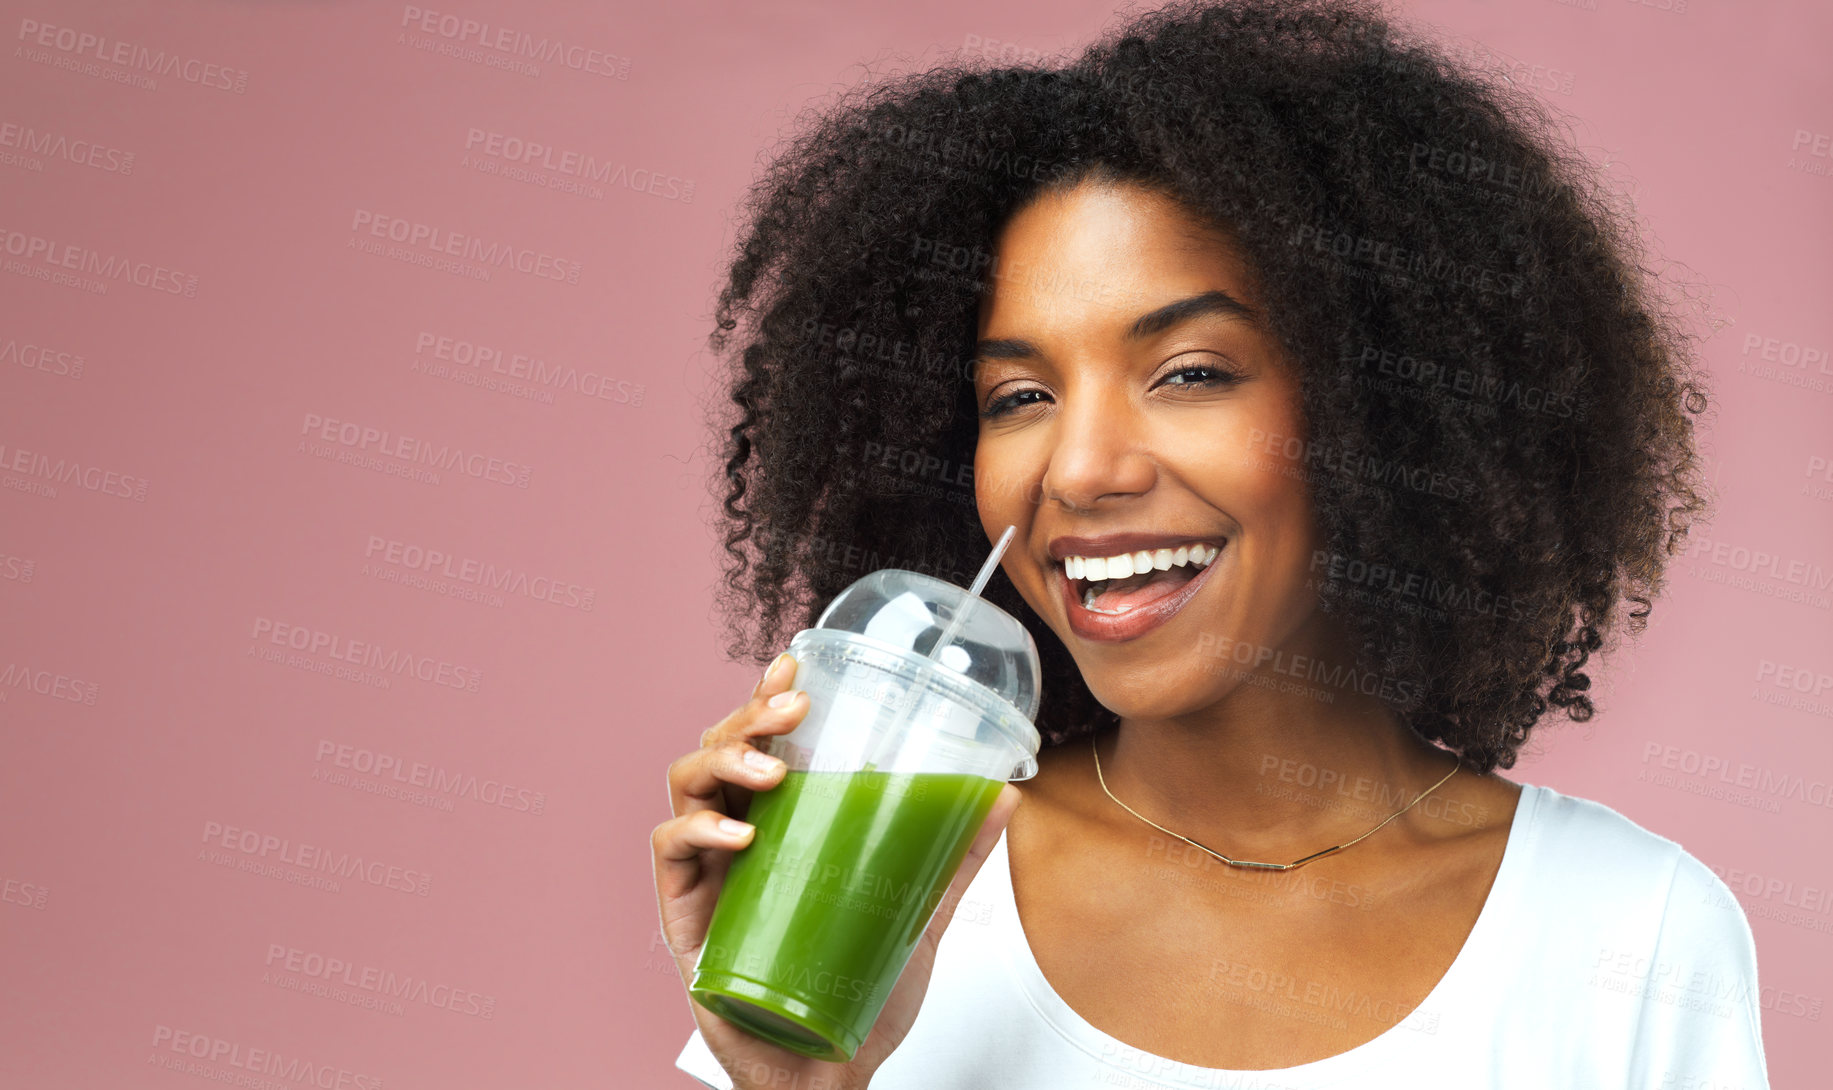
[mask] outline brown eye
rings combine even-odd
[[[1170,372],[1160,384],[1165,385],[1202,387],[1231,385],[1242,381],[1246,376],[1241,373],[1215,366],[1201,365],[1190,365]],[[990,419],[1002,416],[1029,402],[1019,401],[1026,395],[1034,394],[1045,395],[1045,391],[1034,388],[1026,388],[996,398],[979,414],[982,419]],[[1185,375],[1202,376],[1193,380],[1171,381]]]
[[[1227,385],[1242,381],[1243,375],[1211,366],[1193,365],[1180,368],[1167,375],[1164,384],[1183,386],[1196,386]],[[1171,382],[1173,378],[1193,373],[1203,374],[1211,377],[1195,381]]]
[[[993,400],[980,414],[981,418],[988,419],[1004,415],[1016,407],[1018,398],[1028,394],[1041,394],[1045,392],[1037,389],[1022,389]]]

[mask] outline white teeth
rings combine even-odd
[[[1083,607],[1089,611],[1109,615],[1118,615],[1130,612],[1132,607],[1123,607],[1117,610],[1111,610],[1099,609],[1093,605],[1096,595],[1095,589],[1091,586],[1085,589],[1083,600]]]
[[[1207,566],[1219,550],[1215,547],[1198,543],[1154,550],[1145,550],[1108,557],[1067,556],[1063,561],[1066,578],[1093,581],[1122,578],[1152,570],[1164,570],[1189,563],[1199,567]]]
[[[1125,578],[1134,574],[1188,564],[1199,569],[1207,567],[1219,553],[1219,547],[1195,542],[1174,548],[1164,548],[1108,557],[1069,556],[1063,559],[1065,576],[1070,580],[1086,580],[1090,585],[1084,587],[1082,605],[1091,611],[1116,615],[1130,610],[1099,610],[1092,605],[1097,594],[1093,584],[1106,580]]]

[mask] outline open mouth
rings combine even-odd
[[[1192,560],[1163,569],[1153,568],[1120,578],[1096,579],[1080,577],[1069,580],[1074,600],[1091,612],[1108,615],[1122,615],[1174,594],[1197,577],[1208,566]]]

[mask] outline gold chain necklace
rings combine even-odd
[[[1098,779],[1107,796],[1130,813],[1163,832],[1189,843],[1232,867],[1282,871],[1296,868],[1314,860],[1342,851],[1377,831],[1424,799],[1455,774],[1461,762],[1455,763],[1450,771],[1437,783],[1373,828],[1351,840],[1304,857],[1290,863],[1281,864],[1232,859],[1204,845],[1161,826],[1128,807],[1108,789],[1102,774],[1096,738],[1091,734],[1091,743]]]

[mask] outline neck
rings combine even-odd
[[[1123,717],[1119,730],[1096,739],[1102,775],[1112,795],[1151,821],[1236,858],[1284,863],[1348,840],[1409,803],[1440,780],[1455,764],[1449,755],[1418,738],[1376,698],[1350,688],[1326,689],[1283,675],[1248,674],[1216,703],[1190,714],[1164,718]],[[1102,797],[1118,822],[1139,820]]]

